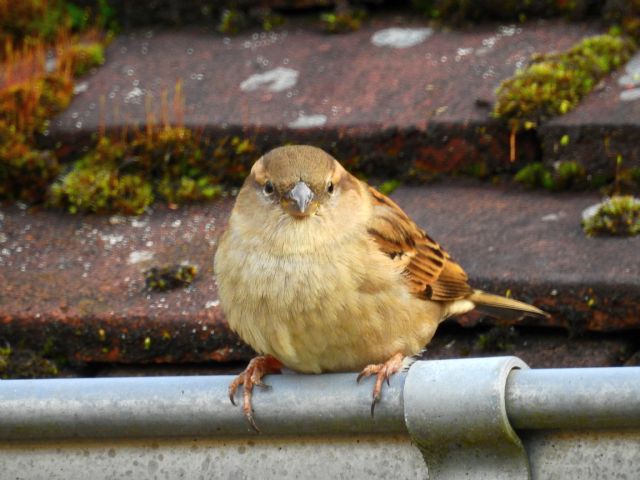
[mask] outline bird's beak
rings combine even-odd
[[[291,214],[297,217],[301,217],[310,215],[316,211],[316,202],[313,201],[314,197],[313,192],[305,182],[299,181],[294,186],[283,198],[285,209]]]

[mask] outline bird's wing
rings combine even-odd
[[[422,298],[444,301],[449,301],[465,298],[473,292],[467,282],[467,276],[463,269],[432,239],[421,229],[390,199],[373,188],[369,187],[374,207],[372,216],[367,227],[369,233],[382,252],[402,265],[411,291]]]

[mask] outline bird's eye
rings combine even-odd
[[[327,186],[327,191],[329,194],[333,194],[334,192],[334,186],[332,182],[329,182]]]
[[[264,185],[263,190],[265,195],[270,195],[274,193],[274,189],[273,184],[269,181],[267,181]]]

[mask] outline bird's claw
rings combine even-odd
[[[252,429],[257,433],[261,433],[260,429],[258,428],[256,423],[255,422],[252,411],[250,410],[249,412],[245,412],[245,416],[247,421]]]
[[[359,383],[362,378],[375,375],[376,379],[372,393],[371,414],[372,418],[374,416],[375,406],[380,401],[382,386],[385,380],[390,387],[390,377],[402,369],[403,360],[404,356],[400,353],[397,353],[384,363],[368,365],[360,372],[357,378],[357,383]]]
[[[240,373],[229,386],[228,391],[230,402],[235,406],[237,405],[235,401],[235,395],[240,384],[244,384],[245,376],[245,372]]]
[[[239,387],[243,386],[243,394],[242,409],[245,417],[250,426],[257,433],[261,433],[256,424],[253,414],[252,404],[251,403],[253,388],[256,385],[264,389],[270,389],[271,386],[263,382],[262,377],[267,374],[272,373],[279,372],[283,365],[275,358],[268,356],[258,356],[251,360],[245,370],[237,376],[229,386],[229,399],[234,406],[236,405],[235,396]]]

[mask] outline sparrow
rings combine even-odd
[[[238,194],[227,228],[216,251],[214,267],[221,305],[230,327],[259,354],[230,385],[229,394],[232,404],[239,386],[243,388],[243,412],[250,426],[258,431],[250,404],[254,385],[265,387],[262,377],[285,367],[296,372],[309,373],[360,371],[358,382],[364,377],[375,376],[371,407],[372,416],[376,403],[380,400],[383,382],[407,365],[410,358],[421,352],[443,320],[476,309],[494,316],[517,318],[522,316],[547,317],[546,313],[531,305],[472,288],[464,271],[436,241],[410,219],[396,203],[350,173],[331,155],[314,146],[296,145],[276,148],[256,161]]]

